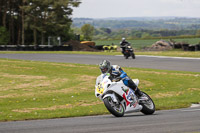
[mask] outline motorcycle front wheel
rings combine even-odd
[[[125,111],[123,106],[120,102],[120,104],[116,104],[115,101],[114,103],[111,97],[107,97],[103,100],[106,107],[110,113],[117,117],[122,117],[123,116]]]
[[[133,53],[131,53],[132,59],[135,59],[135,54]]]

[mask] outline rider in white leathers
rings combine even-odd
[[[141,97],[143,94],[140,90],[135,84],[132,80],[132,79],[128,77],[126,73],[124,72],[120,66],[116,65],[110,65],[110,62],[106,60],[103,60],[99,65],[99,67],[101,71],[103,74],[106,73],[110,73],[110,79],[113,80],[117,80],[115,79],[122,80],[124,84],[136,92],[134,93],[139,97]]]

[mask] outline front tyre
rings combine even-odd
[[[116,104],[115,101],[114,103],[111,97],[107,97],[104,99],[103,100],[106,107],[110,113],[117,117],[122,117],[123,116],[125,111],[123,106],[120,102],[120,104]]]
[[[147,94],[143,92],[143,95],[148,98],[148,100],[142,101],[141,100],[140,105],[144,106],[143,107],[141,111],[143,114],[150,115],[154,113],[155,111],[155,105],[153,101],[148,94]]]
[[[132,59],[135,59],[135,54],[133,53],[131,53]]]

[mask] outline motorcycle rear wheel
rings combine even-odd
[[[155,105],[153,101],[148,94],[147,94],[143,92],[142,91],[143,95],[144,95],[149,98],[147,99],[149,100],[141,102],[140,105],[144,106],[143,107],[141,111],[143,114],[150,115],[154,113],[155,111]]]
[[[111,97],[107,97],[103,100],[106,107],[110,113],[117,117],[122,117],[124,115],[125,111],[123,105],[121,103],[119,104],[114,103]]]

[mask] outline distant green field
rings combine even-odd
[[[156,42],[157,41],[161,39],[147,39],[143,40],[126,40],[131,43],[133,47],[139,49],[145,46],[150,46]],[[185,38],[183,39],[173,39],[174,41],[179,42],[185,42],[191,44],[198,44],[200,42],[200,38]],[[119,44],[121,40],[108,40],[110,41],[104,40],[106,41],[95,41],[97,45],[111,45],[112,43],[116,45],[120,45]],[[168,39],[162,39],[168,41],[170,40]]]

